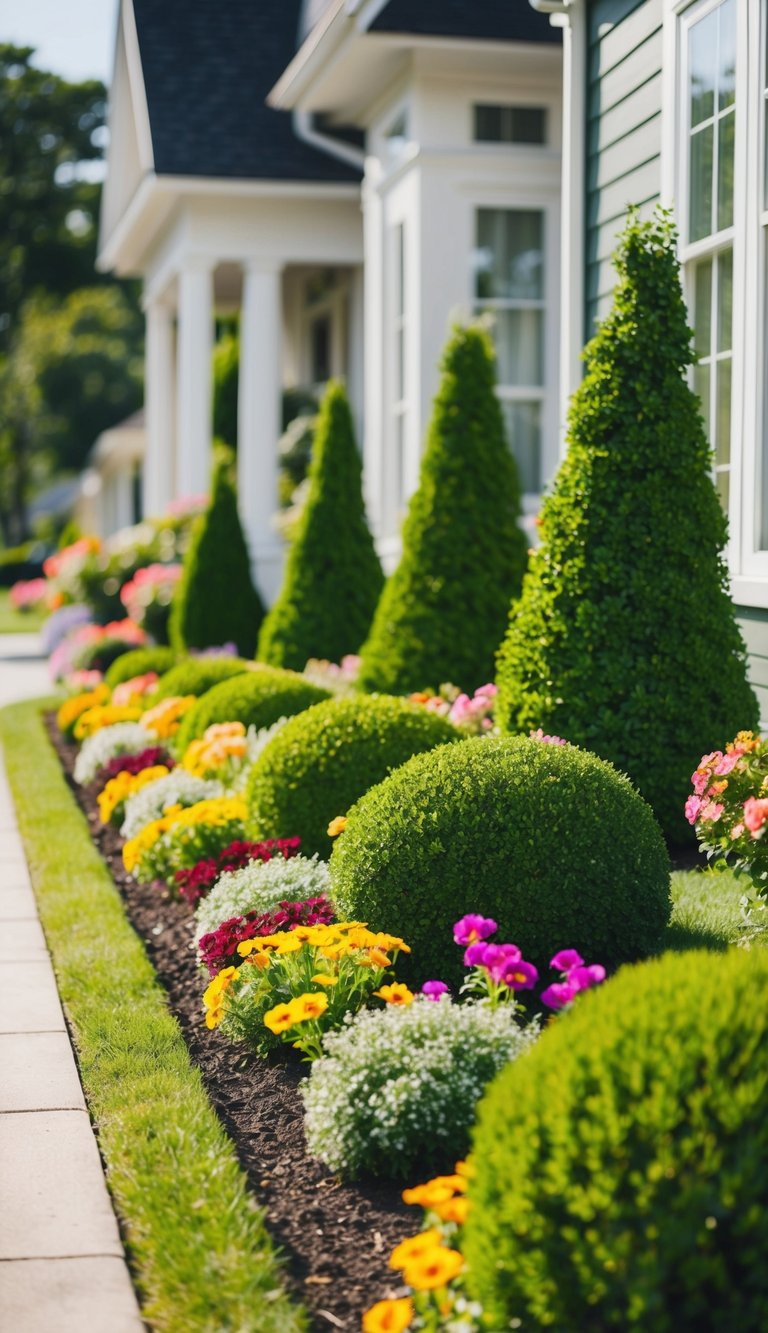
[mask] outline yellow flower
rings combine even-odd
[[[303,941],[294,937],[293,932],[286,932],[276,947],[278,955],[283,955],[299,951],[303,946]]]
[[[197,703],[197,698],[193,695],[187,696],[172,696],[161,701],[145,712],[142,717],[142,725],[159,738],[163,739],[172,736],[178,729],[182,718],[187,711]]]
[[[311,977],[311,982],[314,984],[319,984],[323,986],[330,987],[338,983],[338,977],[330,975],[326,973],[318,973]]]
[[[322,993],[306,993],[292,1000],[291,1005],[296,1016],[295,1022],[302,1022],[320,1017],[328,1009],[328,997]]]
[[[433,1205],[433,1210],[442,1222],[453,1222],[462,1227],[466,1221],[470,1206],[469,1200],[464,1197],[453,1197],[445,1202]]]
[[[389,967],[392,961],[389,956],[380,949],[373,948],[368,951],[368,956],[372,964],[379,967]]]
[[[141,709],[136,707],[116,707],[109,704],[92,706],[80,715],[74,727],[74,737],[81,742],[102,728],[118,723],[127,722],[135,722],[142,718]]]
[[[404,983],[394,983],[392,984],[383,986],[373,994],[383,999],[388,1004],[395,1006],[405,1006],[411,1004],[415,998],[414,995]]]
[[[378,1302],[364,1313],[362,1325],[363,1333],[405,1333],[414,1318],[414,1307],[410,1297],[405,1298],[384,1300]]]
[[[124,770],[108,781],[105,787],[97,798],[102,823],[108,823],[116,808],[145,786],[167,775],[170,771],[165,765],[156,765],[145,768],[135,775]]]
[[[79,694],[64,701],[57,713],[57,724],[60,730],[64,732],[69,731],[81,715],[93,707],[105,703],[109,697],[109,688],[101,682],[94,691]]]
[[[404,1266],[403,1273],[404,1281],[416,1291],[433,1290],[444,1286],[460,1273],[464,1265],[463,1257],[458,1251],[440,1247],[434,1247],[425,1254],[414,1259]]]
[[[262,970],[266,970],[271,964],[271,959],[269,954],[265,952],[258,952],[252,954],[247,960],[248,964],[255,966]]]
[[[214,1029],[221,1021],[225,1013],[224,996],[228,988],[239,974],[239,970],[231,966],[220,971],[210,983],[203,995],[203,1003],[206,1010],[205,1022],[208,1029]]]
[[[346,816],[338,816],[332,820],[328,826],[327,831],[328,836],[334,838],[341,834],[346,828],[348,820]]]
[[[296,1019],[291,1005],[279,1004],[264,1014],[264,1023],[274,1034],[279,1035],[294,1026]]]
[[[234,721],[230,722],[216,723],[211,725],[205,730],[203,739],[207,742],[233,737],[244,737],[246,734],[246,729],[244,723],[240,721]]]
[[[416,1259],[422,1257],[436,1247],[443,1245],[443,1237],[439,1228],[433,1227],[401,1242],[393,1251],[389,1260],[389,1266],[396,1270],[402,1270],[407,1264]]]
[[[421,1206],[425,1209],[433,1209],[447,1202],[454,1197],[455,1192],[452,1187],[437,1183],[433,1181],[426,1184],[403,1190],[402,1197],[405,1203]]]

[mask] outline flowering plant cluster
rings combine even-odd
[[[163,764],[142,769],[135,775],[123,770],[107,781],[106,785],[98,796],[97,800],[101,822],[119,824],[122,818],[126,802],[144,787],[168,775],[169,770]]]
[[[216,929],[222,922],[250,912],[262,912],[275,907],[282,900],[301,901],[322,896],[330,897],[330,876],[327,864],[316,855],[311,858],[296,854],[291,848],[277,849],[283,853],[265,860],[251,859],[239,869],[228,869],[222,873],[207,896],[199,901],[195,915],[197,941],[203,935]],[[298,840],[279,840],[286,843],[298,842]]]
[[[81,716],[93,708],[104,704],[111,697],[107,686],[100,683],[93,690],[78,694],[65,700],[58,710],[56,718],[58,728],[63,735],[71,739],[74,733],[74,728]]]
[[[194,907],[207,895],[221,877],[243,868],[254,862],[264,863],[275,857],[291,858],[299,854],[300,838],[289,838],[254,841],[241,840],[233,842],[222,850],[217,856],[203,859],[190,868],[177,871],[174,880],[175,886],[181,897]]]
[[[164,740],[170,738],[178,731],[182,718],[197,702],[196,695],[174,696],[163,699],[145,712],[142,719],[142,723],[146,729],[159,739]]]
[[[133,774],[137,774],[146,768],[163,765],[169,773],[174,767],[175,763],[173,758],[165,748],[158,746],[151,746],[136,754],[127,753],[118,755],[108,761],[104,768],[103,774],[105,781],[123,771]]]
[[[75,761],[74,778],[78,784],[85,785],[92,782],[102,768],[106,767],[110,760],[118,756],[141,753],[154,744],[154,737],[138,722],[126,722],[105,727],[88,738],[82,745]]]
[[[322,659],[310,658],[304,668],[303,674],[310,682],[328,690],[335,694],[346,694],[352,691],[359,673],[362,658],[358,655],[347,653],[338,664]]]
[[[320,896],[302,901],[294,902],[282,900],[274,907],[263,912],[253,911],[225,921],[214,931],[201,936],[198,942],[199,955],[202,963],[206,966],[211,977],[226,967],[239,965],[241,958],[237,951],[238,945],[246,940],[292,930],[299,926],[329,925],[332,921],[334,914],[332,905],[326,897]]]
[[[558,736],[546,734],[541,728],[532,731],[529,734],[530,739],[538,740],[543,743],[558,745],[567,745],[568,741]]]
[[[191,741],[180,762],[186,770],[194,775],[202,778],[216,776],[228,785],[228,781],[234,778],[248,756],[248,737],[245,725],[240,721],[224,723],[214,723],[206,729],[202,738]]]
[[[125,869],[142,883],[161,879],[172,886],[175,872],[180,867],[193,865],[199,860],[216,854],[225,846],[243,835],[247,806],[240,798],[220,797],[201,801],[187,808],[172,807],[160,818],[150,823],[124,844],[122,856]]]
[[[10,589],[9,599],[13,608],[21,612],[26,612],[45,603],[48,595],[48,584],[46,578],[33,578],[35,579],[17,581]]]
[[[692,776],[693,793],[686,802],[685,813],[689,823],[695,826],[700,845],[711,859],[720,857],[737,870],[748,873],[756,883],[760,897],[765,894],[768,883],[768,842],[764,839],[768,825],[768,740],[746,731],[739,733],[724,751],[715,751],[702,757]]]
[[[80,693],[94,691],[100,684],[104,683],[104,673],[96,669],[79,669],[72,672],[61,681],[63,688],[72,695]]]
[[[91,536],[86,536],[63,548],[46,559],[42,568],[47,579],[52,580],[64,578],[73,574],[75,570],[80,568],[90,555],[98,554],[101,550],[101,543],[98,538]]]
[[[42,651],[47,655],[51,655],[58,647],[75,629],[92,622],[92,611],[86,606],[82,605],[70,604],[55,610],[48,616],[40,632],[40,639]],[[49,670],[52,678],[56,678],[49,666]]]
[[[111,701],[114,705],[121,706],[125,705],[130,706],[141,704],[144,699],[153,692],[160,678],[156,672],[150,671],[134,677],[120,683],[113,689]]]
[[[73,728],[73,733],[76,740],[82,741],[106,727],[110,727],[120,723],[138,722],[142,717],[142,709],[137,706],[132,707],[126,706],[119,707],[111,703],[105,703],[92,706],[80,714]]]
[[[177,766],[172,772],[163,775],[137,792],[128,800],[121,829],[121,835],[127,839],[133,838],[150,823],[159,819],[171,808],[186,808],[208,799],[219,797],[224,794],[219,784],[195,778]]]
[[[74,624],[64,635],[50,654],[48,668],[52,681],[57,682],[67,679],[79,668],[94,665],[88,660],[96,646],[115,641],[133,647],[142,645],[146,640],[146,633],[128,619],[112,622],[102,626],[91,623],[89,611],[76,607],[71,607],[66,610],[71,613]]]
[[[399,951],[411,952],[400,937],[369,931],[362,923],[346,922],[333,925],[302,926],[242,942],[237,948],[242,964],[219,972],[205,991],[206,1023],[211,1029],[220,1025],[227,1035],[263,1052],[281,1041],[288,1041],[310,1060],[320,1057],[323,1032],[341,1024],[346,1014],[361,1009],[382,984],[385,975],[394,967]]]
[[[165,564],[153,563],[136,570],[133,576],[120,590],[120,599],[132,619],[144,628],[158,642],[167,642],[167,628],[173,592],[181,576],[182,565],[178,563]]]
[[[409,696],[412,702],[423,704],[425,708],[445,717],[462,730],[471,735],[483,734],[492,730],[497,687],[494,683],[489,683],[478,688],[471,697],[459,690],[456,686],[449,684],[441,685],[437,693],[418,692]]]
[[[483,998],[492,1008],[502,1003],[517,1005],[512,997],[518,992],[533,989],[539,980],[538,968],[523,959],[520,949],[514,944],[488,943],[498,928],[495,920],[475,914],[467,914],[454,925],[454,942],[465,947],[464,964],[471,969],[461,991]],[[577,994],[602,982],[605,978],[605,968],[600,964],[587,965],[574,949],[564,949],[557,952],[550,961],[550,967],[560,972],[560,981],[551,984],[541,992],[540,999],[547,1007],[558,1010],[563,1009],[574,1000]],[[429,982],[428,987],[443,986],[438,982]]]

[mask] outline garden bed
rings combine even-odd
[[[391,1250],[414,1219],[401,1200],[399,1187],[375,1182],[345,1185],[306,1152],[302,1106],[298,1091],[303,1066],[288,1050],[265,1061],[205,1027],[201,998],[203,984],[194,953],[192,908],[171,899],[165,890],[137,884],[122,867],[122,841],[112,826],[100,823],[95,788],[79,788],[71,778],[77,747],[62,740],[51,715],[47,718],[48,732],[70,786],[124,902],[130,920],[142,940],[184,1034],[193,1062],[199,1067],[210,1098],[231,1137],[253,1193],[266,1212],[270,1233],[286,1255],[287,1283],[310,1311],[316,1328],[358,1329],[362,1310],[391,1291],[396,1282],[386,1263]]]

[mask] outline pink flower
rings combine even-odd
[[[740,837],[745,831],[745,826],[743,822],[740,822],[733,826],[730,833],[731,840],[734,840]]]
[[[443,995],[449,993],[449,988],[444,982],[437,980],[431,980],[424,983],[421,988],[421,992],[430,1000],[435,1002],[439,1002]]]
[[[541,993],[541,1000],[547,1007],[557,1010],[563,1009],[567,1005],[572,1002],[578,992],[577,988],[569,981],[553,983]]]
[[[687,800],[685,806],[685,817],[692,826],[696,823],[699,813],[705,803],[700,795],[691,795]]]
[[[467,914],[454,924],[453,933],[455,943],[459,945],[469,945],[488,938],[498,929],[497,924],[493,919],[483,917],[477,914]]]
[[[469,945],[464,954],[464,965],[468,967],[484,965],[486,953],[492,946],[484,942],[476,942]]]
[[[522,956],[520,950],[514,944],[488,944],[485,949],[485,953],[481,964],[488,972],[492,979],[496,982],[502,980],[504,972],[513,965],[521,961]]]
[[[707,801],[704,805],[700,812],[699,817],[700,822],[715,822],[719,819],[723,812],[724,808],[724,804],[711,801]]]
[[[708,770],[698,769],[691,775],[691,781],[697,796],[704,796],[710,781],[711,775]]]
[[[759,799],[751,797],[743,804],[743,823],[754,837],[760,832],[768,816],[768,799]]]
[[[739,762],[741,756],[739,753],[733,752],[723,756],[714,768],[714,774],[717,776],[725,776],[729,774]]]
[[[556,953],[550,961],[550,967],[563,972],[569,972],[574,968],[583,966],[584,961],[577,951],[572,949],[563,949]]]
[[[577,991],[588,989],[601,983],[605,978],[605,968],[599,964],[594,964],[587,966],[577,967],[570,971],[567,980],[569,984],[575,986]]]
[[[538,729],[529,733],[530,738],[545,743],[560,745],[564,745],[569,742],[557,736],[545,734],[541,728]]]
[[[489,683],[479,687],[475,691],[475,698],[481,698],[492,699],[498,694],[498,688],[494,683]]]
[[[517,961],[510,961],[503,969],[498,979],[511,989],[516,991],[528,989],[532,989],[538,980],[538,971],[535,966],[521,959]]]

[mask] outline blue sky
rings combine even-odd
[[[111,72],[118,0],[0,0],[0,41],[36,47],[35,64],[75,81],[98,77],[108,84]]]

